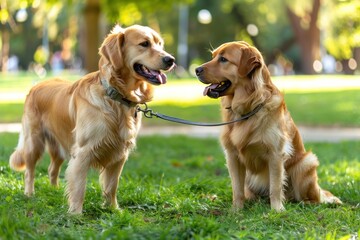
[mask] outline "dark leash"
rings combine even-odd
[[[183,124],[197,126],[212,127],[217,126],[221,126],[231,124],[249,119],[249,118],[257,113],[264,105],[263,103],[262,103],[258,105],[250,112],[244,115],[241,115],[241,117],[232,121],[227,122],[215,123],[209,123],[195,122],[182,119],[170,116],[155,112],[151,109],[148,107],[146,103],[143,103],[144,107],[144,108],[139,107],[141,106],[137,106],[137,112],[142,112],[146,118],[152,118],[154,117],[162,119],[168,121]]]
[[[106,95],[115,101],[119,102],[124,105],[128,107],[136,107],[135,118],[138,112],[142,112],[146,118],[151,118],[156,117],[168,121],[183,124],[197,126],[203,126],[208,127],[221,126],[231,124],[249,119],[249,118],[257,113],[264,105],[263,103],[258,105],[250,112],[244,115],[241,115],[241,117],[232,121],[227,122],[215,123],[211,123],[195,122],[182,119],[170,116],[155,112],[148,107],[146,103],[142,103],[144,106],[144,108],[141,108],[138,103],[132,102],[127,99],[119,92],[113,87],[109,85],[105,79],[101,79],[101,83],[105,90]]]

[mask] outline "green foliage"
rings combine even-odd
[[[192,0],[172,0],[168,1],[154,0],[150,1],[144,0],[139,0],[135,2],[129,0],[119,1],[105,0],[101,0],[101,5],[107,17],[109,18],[111,22],[117,22],[121,24],[126,26],[134,24],[143,21],[143,17],[148,15],[155,14],[160,12],[171,11],[171,9],[174,5],[183,3],[184,4],[188,4],[194,1]]]
[[[353,57],[353,52],[355,47],[360,47],[360,15],[358,14],[360,11],[360,2],[356,0],[349,1],[342,1],[332,5],[329,4],[328,9],[332,8],[331,15],[327,14],[323,22],[327,29],[326,34],[325,45],[330,54],[341,60],[346,59]]]
[[[199,139],[180,136],[165,137],[153,136],[139,138],[137,150],[131,155],[125,166],[118,190],[118,199],[122,211],[112,211],[102,207],[97,170],[89,173],[84,211],[83,216],[71,216],[67,214],[67,204],[64,195],[64,166],[61,172],[59,190],[50,186],[47,177],[48,156],[37,166],[35,186],[37,194],[29,199],[23,195],[23,173],[16,173],[9,169],[8,158],[17,142],[17,134],[1,134],[0,136],[0,203],[0,238],[9,239],[225,239],[334,239],[355,237],[360,231],[358,224],[355,220],[360,218],[360,210],[358,204],[360,200],[360,162],[357,154],[360,150],[360,142],[324,143],[308,144],[308,148],[313,150],[319,157],[321,164],[318,170],[321,185],[340,197],[345,202],[343,206],[323,205],[311,205],[300,203],[285,203],[286,211],[281,213],[271,211],[267,199],[262,199],[246,203],[243,211],[231,212],[231,193],[230,180],[225,166],[224,156],[217,139]]]
[[[313,0],[285,0],[286,4],[294,13],[300,17],[304,17],[310,12],[311,12],[313,4]]]
[[[17,10],[28,7],[29,3],[28,1],[24,0],[14,0],[8,1],[10,0],[6,0],[1,2],[0,15],[0,22],[3,24],[5,24],[9,22],[9,21],[13,21],[12,16]]]
[[[211,56],[208,50],[214,48],[227,41],[244,40],[257,46],[268,60],[275,50],[280,47],[282,43],[291,37],[291,33],[285,11],[285,6],[282,1],[274,0],[267,1],[239,0],[210,1],[202,0],[197,0],[191,7],[189,17],[189,44],[192,52],[198,52],[197,57],[204,60],[208,60]],[[198,12],[202,9],[208,9],[212,15],[212,21],[208,24],[202,24],[196,20]],[[258,30],[258,35],[254,36],[249,35],[247,28],[249,24],[255,25]],[[283,38],[278,38],[280,34]]]
[[[193,0],[149,1],[145,0],[135,1],[126,0],[122,1],[101,0],[99,5],[92,6],[91,3],[87,8],[87,2],[76,0],[61,1],[57,0],[44,1],[20,0],[10,1],[6,0],[7,7],[0,10],[0,19],[3,24],[7,24],[10,17],[14,17],[17,9],[27,9],[28,19],[25,23],[11,24],[12,28],[6,27],[12,31],[10,49],[10,53],[19,56],[21,68],[27,69],[34,56],[35,51],[41,42],[46,16],[48,20],[48,32],[50,40],[50,58],[52,52],[59,50],[64,39],[71,39],[73,56],[80,56],[80,46],[84,41],[77,42],[80,31],[79,26],[85,10],[98,10],[104,14],[108,20],[110,27],[117,23],[126,26],[133,24],[141,24],[148,25],[161,32],[165,40],[167,50],[177,56],[179,5],[183,4],[189,6],[189,62],[194,58],[205,60],[210,58],[208,50],[226,41],[245,40],[257,46],[268,60],[273,62],[278,54],[284,55],[297,66],[299,61],[299,53],[292,40],[294,36],[285,11],[287,5],[302,18],[302,24],[306,23],[312,4],[312,0],[281,1],[277,0],[225,0],[221,1]],[[350,58],[355,47],[359,47],[359,4],[357,0],[345,1],[323,1],[321,10],[322,20],[320,25],[324,32],[324,38],[326,49],[338,59]],[[202,9],[208,9],[212,15],[212,20],[210,24],[203,25],[197,21],[197,14]],[[246,28],[250,24],[255,24],[259,31],[257,36],[250,36]],[[43,55],[39,62],[43,62],[47,57]]]

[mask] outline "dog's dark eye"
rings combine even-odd
[[[150,46],[150,42],[149,41],[145,41],[139,44],[143,47],[149,47]]]
[[[226,63],[224,62],[228,62],[228,60],[224,57],[220,56],[219,58],[219,62]]]

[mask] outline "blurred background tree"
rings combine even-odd
[[[317,72],[313,65],[315,61],[321,59],[320,52],[320,36],[319,17],[321,4],[321,0],[287,0],[286,9],[290,24],[296,41],[299,46],[300,50],[301,65],[300,67],[303,72],[309,74],[313,74]]]
[[[327,52],[343,63],[341,65],[345,73],[353,73],[354,69],[356,69],[356,65],[360,65],[360,1],[356,0],[340,1],[333,0],[331,1],[327,1],[324,10],[332,13],[330,17],[324,17],[322,20],[323,25],[326,30],[323,36],[325,48]]]
[[[227,41],[240,40],[248,41],[260,49],[274,74],[289,74],[296,73],[311,74],[323,72],[338,72],[353,73],[359,68],[360,52],[360,2],[356,0],[238,0],[173,0],[167,1],[155,0],[151,1],[145,0],[132,1],[128,0],[115,1],[107,0],[65,0],[0,0],[1,42],[1,68],[3,72],[9,70],[13,64],[9,59],[17,56],[20,69],[26,70],[37,64],[49,69],[75,68],[90,71],[98,70],[98,49],[104,37],[116,23],[125,26],[136,24],[148,25],[161,33],[165,40],[165,48],[177,57],[179,70],[191,69],[197,64],[210,59],[210,50]]]
[[[0,10],[1,32],[1,40],[0,44],[1,50],[0,54],[1,58],[1,63],[0,61],[2,71],[6,71],[7,69],[7,65],[10,52],[10,32],[16,33],[20,30],[17,27],[16,22],[13,16],[15,12],[19,10],[19,9],[26,9],[27,6],[27,2],[22,3],[20,0],[9,1],[4,1],[2,0],[0,3]],[[26,15],[25,17],[22,18],[27,18],[27,14],[26,11],[22,13]]]

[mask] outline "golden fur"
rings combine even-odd
[[[127,28],[116,27],[105,39],[100,48],[99,71],[88,74],[76,82],[72,83],[57,79],[46,81],[38,84],[32,88],[26,99],[22,125],[18,146],[10,158],[10,167],[16,170],[25,170],[25,194],[29,196],[34,193],[35,164],[40,159],[46,144],[51,158],[51,162],[48,171],[51,184],[58,185],[58,176],[61,165],[66,158],[70,158],[65,177],[67,181],[66,192],[68,199],[70,213],[82,213],[87,173],[92,166],[100,169],[100,181],[104,197],[107,204],[114,208],[118,207],[116,196],[119,178],[128,155],[135,145],[135,140],[141,124],[141,114],[136,114],[136,104],[151,101],[153,90],[152,84],[158,85],[166,82],[166,76],[159,70],[170,70],[174,65],[174,58],[163,50],[163,41],[157,32],[147,27],[135,25]],[[135,104],[129,105],[111,99],[106,93],[105,89],[110,86],[114,87],[127,101]]]
[[[342,203],[339,199],[327,191],[321,189],[317,182],[317,174],[316,170],[319,164],[317,157],[312,152],[306,152],[299,132],[286,107],[283,96],[272,82],[269,72],[259,51],[245,42],[227,42],[212,52],[213,59],[196,69],[196,73],[200,81],[211,85],[205,88],[204,94],[214,98],[221,97],[222,115],[224,121],[230,121],[250,112],[260,104],[264,104],[261,110],[248,120],[225,126],[222,133],[221,142],[225,153],[233,191],[233,207],[238,208],[243,208],[245,199],[251,199],[257,196],[270,196],[271,208],[280,211],[284,209],[283,203],[284,199],[318,203]]]

